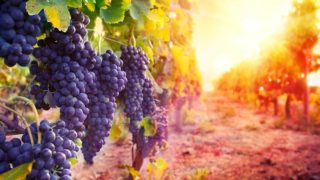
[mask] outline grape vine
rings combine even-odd
[[[135,44],[134,34],[139,28],[135,25],[142,19],[146,19],[148,13],[152,12],[155,6],[160,11],[166,11],[170,3],[165,3],[161,6],[140,0],[128,1],[106,1],[100,2],[55,0],[39,3],[35,0],[8,0],[0,2],[0,56],[6,66],[11,67],[16,65],[29,67],[30,77],[30,86],[26,87],[37,109],[44,111],[54,108],[59,109],[60,114],[58,120],[45,119],[20,128],[21,138],[9,138],[4,129],[0,127],[0,178],[29,163],[31,168],[24,173],[26,179],[72,179],[71,165],[78,153],[82,151],[85,161],[90,164],[94,163],[94,158],[104,145],[112,127],[115,112],[118,107],[124,106],[124,113],[131,119],[128,126],[133,138],[133,143],[137,145],[135,156],[132,166],[139,171],[143,159],[156,153],[157,147],[164,147],[167,136],[167,120],[166,109],[157,107],[155,98],[156,94],[153,77],[146,75],[154,61],[153,49],[141,39],[137,39],[137,45],[123,45],[119,47],[125,40],[120,38],[119,31],[124,32],[123,37],[127,38],[129,34],[129,44]],[[100,31],[96,29],[96,21],[99,17],[104,20]],[[13,108],[7,108],[6,104],[1,104],[0,108],[17,113]],[[18,113],[14,121],[21,117],[25,120],[23,116]],[[165,37],[160,37],[163,41],[168,42]],[[167,16],[164,12],[158,16]],[[108,40],[101,43],[101,39]],[[120,58],[116,55],[121,52]],[[108,37],[103,33],[108,32]]]

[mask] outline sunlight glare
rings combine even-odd
[[[95,21],[94,34],[94,36],[103,36],[104,34],[103,26],[102,21],[102,19],[98,17],[97,17]]]
[[[256,20],[249,18],[251,19],[245,19],[247,20],[243,21],[243,26],[245,31],[249,33],[255,33],[259,31],[260,27],[260,26],[259,22],[255,21]]]
[[[308,86],[320,87],[320,71],[316,72],[315,72],[308,75]]]
[[[278,30],[285,21],[285,18],[292,8],[292,0],[267,0],[269,1],[261,0],[222,0],[204,0],[200,1],[196,1],[198,13],[193,14],[193,24],[194,28],[193,39],[193,45],[197,51],[199,66],[203,78],[203,83],[205,87],[212,86],[212,81],[232,67],[244,60],[253,59],[260,52],[259,48],[262,42],[268,38],[268,36]]]

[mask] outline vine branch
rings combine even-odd
[[[38,112],[33,102],[29,99],[25,97],[21,96],[14,96],[10,99],[11,101],[20,100],[26,102],[32,109],[33,113],[34,113],[37,126],[37,130],[38,142],[40,145],[41,141],[41,133],[39,129],[40,123]]]
[[[5,105],[0,103],[0,107],[1,107],[9,111],[10,111],[20,117],[20,118],[25,125],[28,132],[28,134],[30,138],[31,144],[34,145],[34,142],[32,134],[30,129],[26,120],[20,113],[13,109]],[[39,135],[39,130],[38,133]]]

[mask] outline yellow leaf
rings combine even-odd
[[[140,177],[140,175],[139,171],[138,171],[132,167],[131,166],[127,166],[127,168],[132,177],[135,179],[139,177]]]
[[[169,19],[166,14],[162,9],[158,8],[159,9],[153,9],[147,14],[147,18],[154,22],[156,22],[159,27],[163,27],[164,24],[169,21]]]
[[[120,139],[122,133],[120,128],[118,124],[114,122],[113,121],[112,126],[110,130],[110,133],[109,138],[114,141],[118,140],[119,139]]]
[[[29,175],[30,171],[31,173],[32,167],[33,162],[29,162],[18,166],[8,171],[1,174],[0,175],[0,180],[24,180],[28,173]]]
[[[144,28],[147,33],[151,33],[155,31],[157,26],[156,27],[156,23],[154,21],[147,19],[144,21]]]
[[[174,61],[174,65],[178,72],[182,74],[180,75],[187,75],[185,74],[189,73],[189,57],[184,54],[184,49],[178,46],[174,45],[173,46],[172,48],[171,48]]]
[[[159,158],[153,162],[150,162],[147,166],[147,170],[149,175],[149,179],[160,180],[161,180],[164,174],[165,170],[169,169],[168,168],[168,165],[166,161],[162,158]]]
[[[86,0],[85,3],[85,4],[89,10],[93,12],[94,10],[95,12],[95,0]]]
[[[141,175],[140,175],[139,171],[138,171],[131,166],[127,165],[120,165],[119,168],[123,169],[127,169],[130,174],[133,178],[134,180],[138,179]]]
[[[71,20],[70,14],[65,1],[63,0],[56,0],[49,6],[45,6],[44,8],[45,14],[48,20],[49,21],[53,24],[52,25],[60,30],[65,32],[67,29],[70,23],[70,18]]]

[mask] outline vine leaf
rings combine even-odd
[[[160,26],[164,26],[165,23],[169,21],[169,19],[166,14],[164,10],[157,8],[159,9],[155,9],[149,10],[151,11],[147,14],[147,18],[157,23],[159,27]]]
[[[76,8],[81,8],[82,6],[82,0],[67,0],[67,4],[69,7]]]
[[[144,17],[148,14],[153,5],[154,4],[150,1],[152,0],[134,0],[131,5],[130,8],[130,14],[132,18],[139,21],[143,21]]]
[[[164,172],[168,169],[168,164],[164,159],[160,157],[161,158],[156,159],[155,161],[151,162],[147,165],[147,170],[149,174],[149,177],[152,177],[152,179],[159,180],[163,179]]]
[[[71,19],[67,5],[67,3],[63,0],[55,0],[50,6],[46,6],[44,9],[48,21],[52,23],[54,27],[58,28],[59,30],[66,31],[70,23],[70,19]]]
[[[71,165],[75,165],[78,161],[77,158],[71,158],[67,160],[69,161]]]
[[[127,165],[122,165],[118,167],[122,169],[127,169],[131,176],[132,176],[134,180],[138,179],[141,175],[139,172],[140,171],[138,171],[131,166]]]
[[[110,139],[114,141],[119,139],[120,138],[122,133],[121,130],[121,129],[117,123],[113,122],[112,125],[111,129],[110,130],[110,136],[109,134]]]
[[[82,146],[82,141],[78,138],[76,139],[75,139],[74,143],[78,146]]]
[[[96,0],[96,6],[99,8],[107,8],[105,7],[110,6],[111,1],[109,0]]]
[[[107,9],[100,9],[100,15],[106,23],[113,24],[115,24],[123,21],[125,17],[125,13],[129,8],[131,5],[131,0],[118,0],[116,1],[112,1],[110,5]]]
[[[66,31],[70,23],[70,19],[71,19],[67,5],[68,5],[66,1],[64,0],[45,1],[41,0],[29,0],[27,3],[27,10],[28,14],[32,15],[37,14],[43,9],[48,20],[48,21],[52,23],[52,25],[62,31]]]
[[[46,7],[47,1],[37,0],[30,0],[26,2],[26,9],[29,15],[34,15],[40,13],[41,10],[44,9],[45,5]]]
[[[146,117],[144,118],[139,122],[140,126],[144,128],[144,136],[148,137],[153,136],[155,135],[156,131],[157,128],[155,123],[154,123],[150,117]]]
[[[93,12],[94,10],[95,12],[95,0],[84,0],[85,2],[85,4],[89,10]]]
[[[177,68],[177,72],[179,72],[183,75],[186,75],[189,71],[189,58],[186,54],[185,56],[185,50],[181,47],[175,45],[171,48],[174,61],[175,67]]]
[[[0,174],[0,179],[3,180],[13,180],[11,179],[18,180],[24,180],[28,173],[29,175],[30,171],[31,173],[32,167],[33,162],[29,162],[18,166],[4,173]]]

